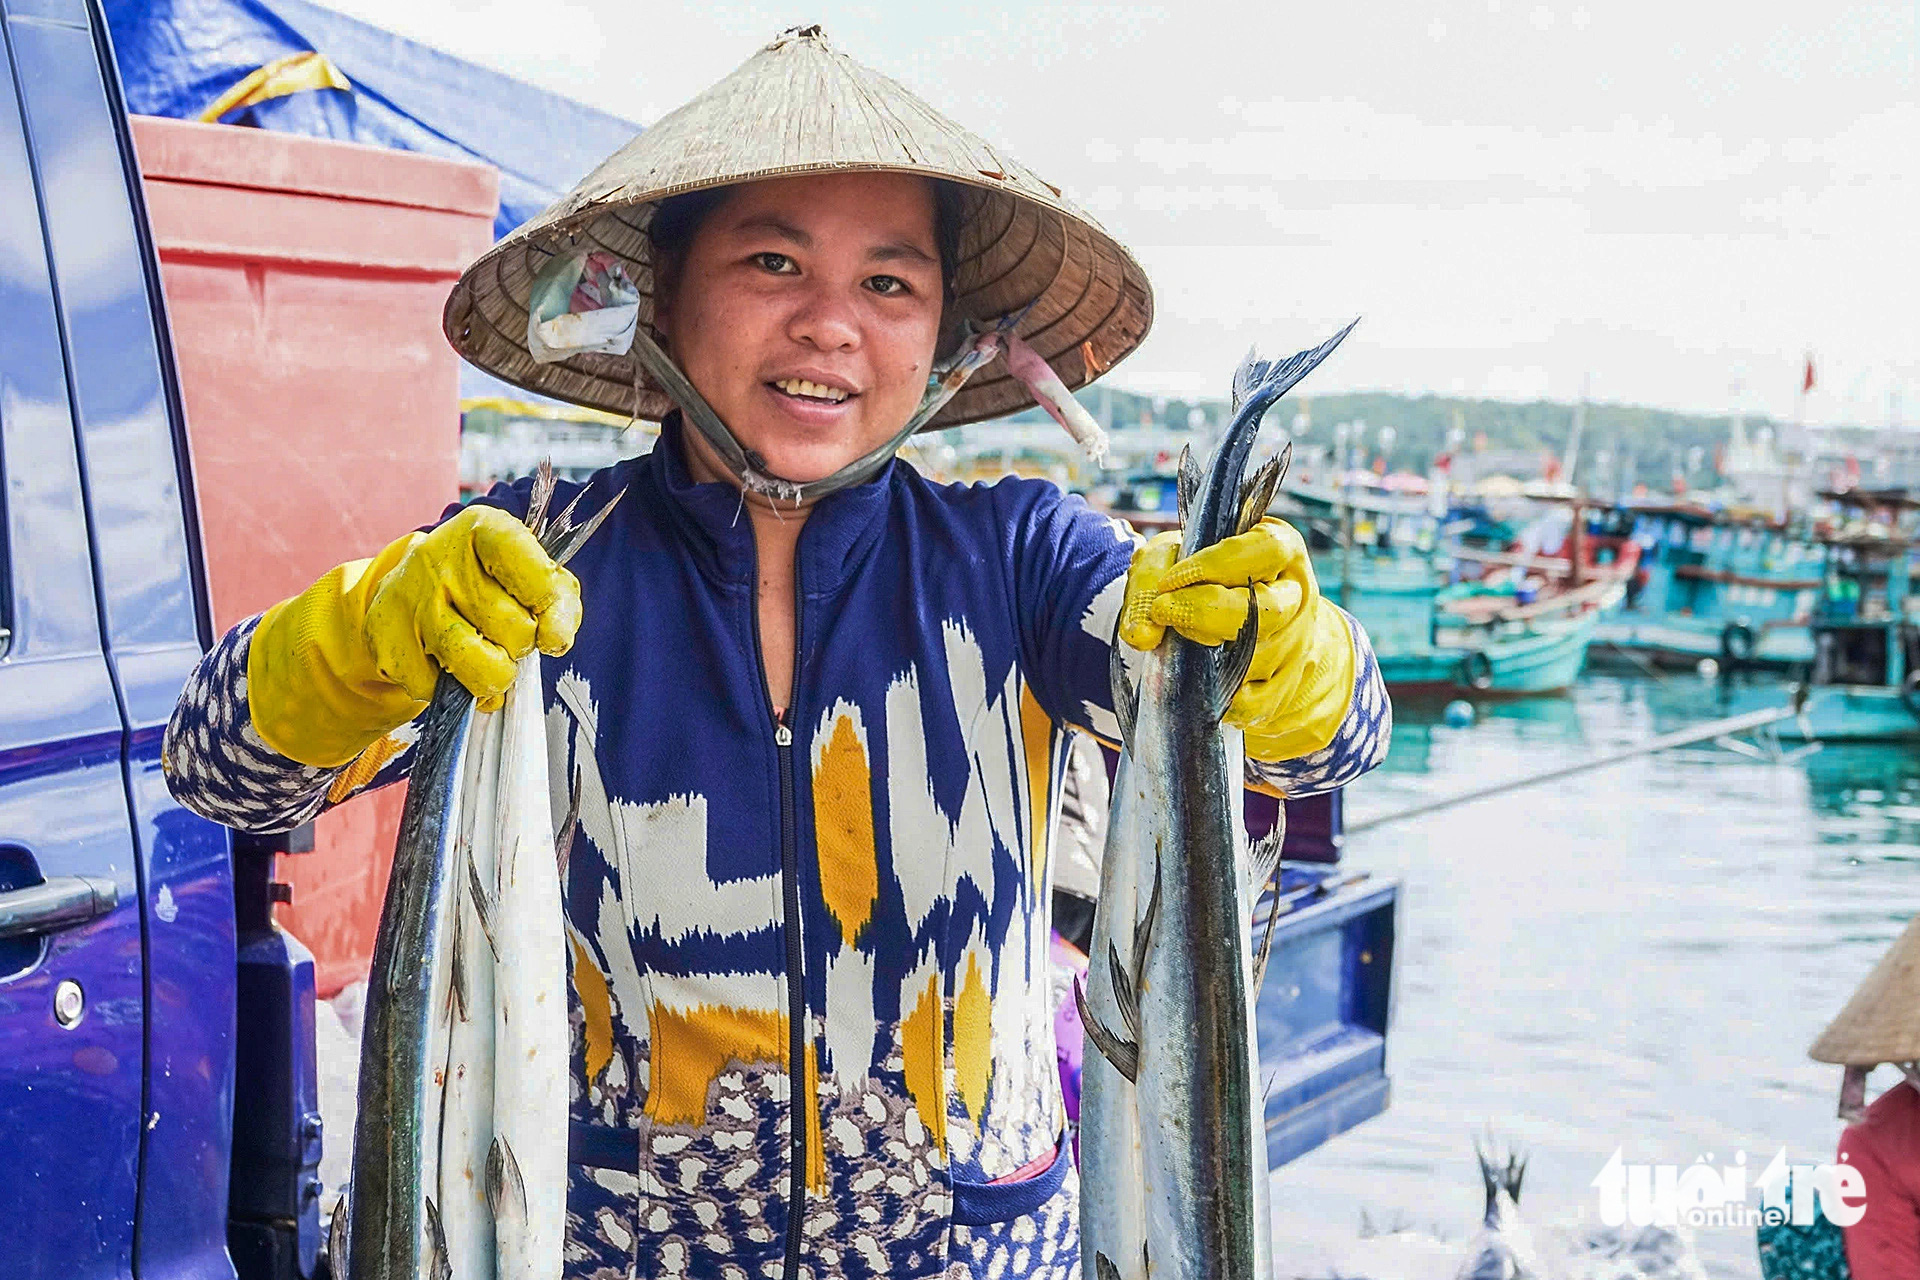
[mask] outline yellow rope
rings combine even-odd
[[[201,122],[216,123],[233,111],[269,100],[304,91],[328,88],[351,92],[352,86],[345,76],[321,53],[310,51],[285,56],[263,65],[233,85],[199,116]]]

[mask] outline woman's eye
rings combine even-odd
[[[910,291],[906,283],[897,277],[885,275],[879,275],[870,278],[867,284],[871,290],[884,296],[891,296],[905,293]]]
[[[791,274],[797,272],[797,266],[789,256],[778,252],[763,252],[755,255],[755,260],[767,271],[778,274]]]

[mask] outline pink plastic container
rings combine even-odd
[[[331,566],[371,553],[410,528],[432,521],[458,495],[458,360],[439,330],[442,305],[461,269],[491,243],[499,181],[492,167],[244,128],[135,116],[133,131],[162,272],[186,407],[216,628],[221,630],[302,589]],[[314,952],[323,997],[366,974],[405,794],[394,788],[343,806],[318,820],[313,854],[283,859],[280,873],[295,889],[280,919]]]

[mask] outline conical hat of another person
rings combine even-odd
[[[818,26],[790,29],[717,84],[653,125],[600,165],[569,194],[502,240],[467,269],[449,297],[442,320],[449,339],[464,358],[510,383],[566,401],[653,420],[674,407],[665,393],[624,354],[581,352],[553,363],[536,363],[527,347],[529,293],[536,275],[554,256],[602,248],[617,257],[640,294],[639,322],[652,329],[654,279],[649,225],[659,200],[685,193],[753,180],[833,172],[904,172],[950,181],[964,193],[954,294],[962,318],[986,321],[1031,307],[1016,329],[1071,389],[1085,385],[1138,346],[1152,322],[1152,298],[1145,274],[1131,255],[1090,217],[1029,169],[940,114],[899,85],[832,48]],[[999,359],[977,372],[929,423],[931,430],[1021,410],[1034,402],[1025,385]]]
[[[1814,1060],[1838,1065],[1863,1066],[1920,1060],[1920,916],[1916,916],[1874,967],[1839,1014],[1808,1051]]]

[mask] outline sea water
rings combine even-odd
[[[1394,1015],[1386,1059],[1393,1089],[1390,1109],[1273,1175],[1276,1274],[1329,1276],[1365,1235],[1389,1232],[1462,1245],[1479,1225],[1484,1199],[1471,1141],[1487,1132],[1529,1156],[1520,1208],[1536,1228],[1574,1233],[1602,1225],[1595,1179],[1616,1149],[1627,1163],[1731,1166],[1744,1151],[1753,1177],[1783,1146],[1794,1163],[1830,1162],[1841,1127],[1834,1115],[1841,1070],[1809,1061],[1807,1048],[1920,905],[1920,746],[1830,746],[1796,759],[1757,759],[1708,744],[1661,753],[1352,836],[1342,863],[1402,880]],[[1585,678],[1569,695],[1482,705],[1472,726],[1447,728],[1441,705],[1398,704],[1390,757],[1347,792],[1349,821],[1630,746],[1724,713],[1713,683],[1693,676]],[[1691,1236],[1706,1275],[1749,1278],[1760,1274],[1753,1227],[1704,1227]],[[1869,1096],[1899,1078],[1884,1067],[1870,1081]]]

